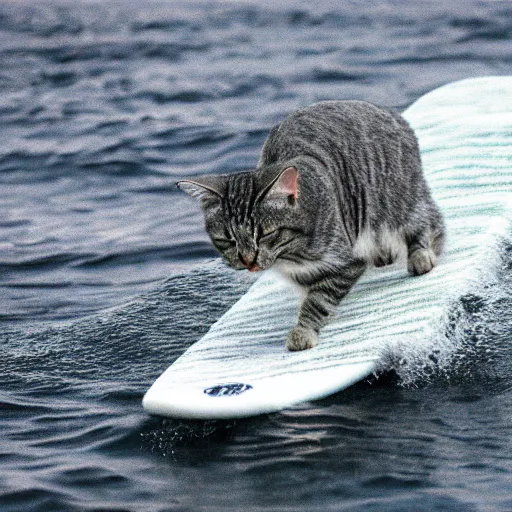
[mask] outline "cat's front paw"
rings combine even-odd
[[[316,346],[318,342],[318,335],[316,331],[312,329],[296,326],[290,333],[288,337],[287,345],[287,349],[291,351],[299,351],[308,349],[312,348]]]

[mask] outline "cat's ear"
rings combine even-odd
[[[298,197],[298,178],[299,174],[297,169],[294,167],[288,167],[280,173],[264,192],[263,197],[271,199],[286,199],[289,204],[294,204]]]
[[[218,175],[204,175],[206,176],[201,176],[190,179],[183,180],[176,183],[177,187],[185,192],[192,197],[203,201],[201,202],[218,199],[222,199],[223,195],[224,176]]]

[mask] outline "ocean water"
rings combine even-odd
[[[253,277],[225,269],[208,243],[197,206],[174,188],[175,180],[198,173],[225,172],[253,167],[268,130],[292,110],[319,100],[358,98],[401,111],[434,87],[465,77],[512,74],[512,5],[505,1],[344,1],[137,2],[49,1],[36,4],[25,0],[0,2],[0,433],[0,511],[368,511],[512,511],[512,244],[506,241],[500,249],[501,266],[482,295],[464,297],[454,321],[464,328],[447,365],[434,355],[372,378],[330,398],[271,415],[237,421],[209,422],[168,420],[149,416],[141,408],[141,398],[152,381],[248,289]]]

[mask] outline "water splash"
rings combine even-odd
[[[416,387],[432,383],[470,381],[499,380],[506,376],[506,368],[512,360],[512,355],[509,340],[511,332],[512,316],[510,310],[512,299],[511,275],[512,261],[512,246],[509,238],[499,240],[487,251],[488,255],[480,268],[475,268],[470,291],[462,291],[458,299],[452,301],[437,327],[429,338],[419,340],[415,343],[408,340],[387,344],[378,373],[393,371],[399,376],[401,386]]]

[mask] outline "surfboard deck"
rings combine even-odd
[[[510,228],[512,190],[512,77],[487,77],[461,81],[439,88],[419,99],[404,114],[416,132],[420,143],[424,170],[434,197],[444,214],[447,227],[447,241],[444,253],[434,270],[424,276],[414,277],[408,276],[405,260],[386,268],[370,269],[342,302],[334,318],[321,332],[318,347],[303,352],[288,352],[285,347],[288,332],[295,324],[300,300],[294,288],[271,271],[265,272],[240,300],[214,324],[206,335],[193,345],[158,378],[144,396],[143,405],[147,412],[161,416],[195,419],[237,418],[272,412],[303,402],[322,398],[345,388],[381,369],[390,347],[421,342],[438,334],[446,327],[446,316],[451,305],[475,286],[496,254],[496,243]]]

